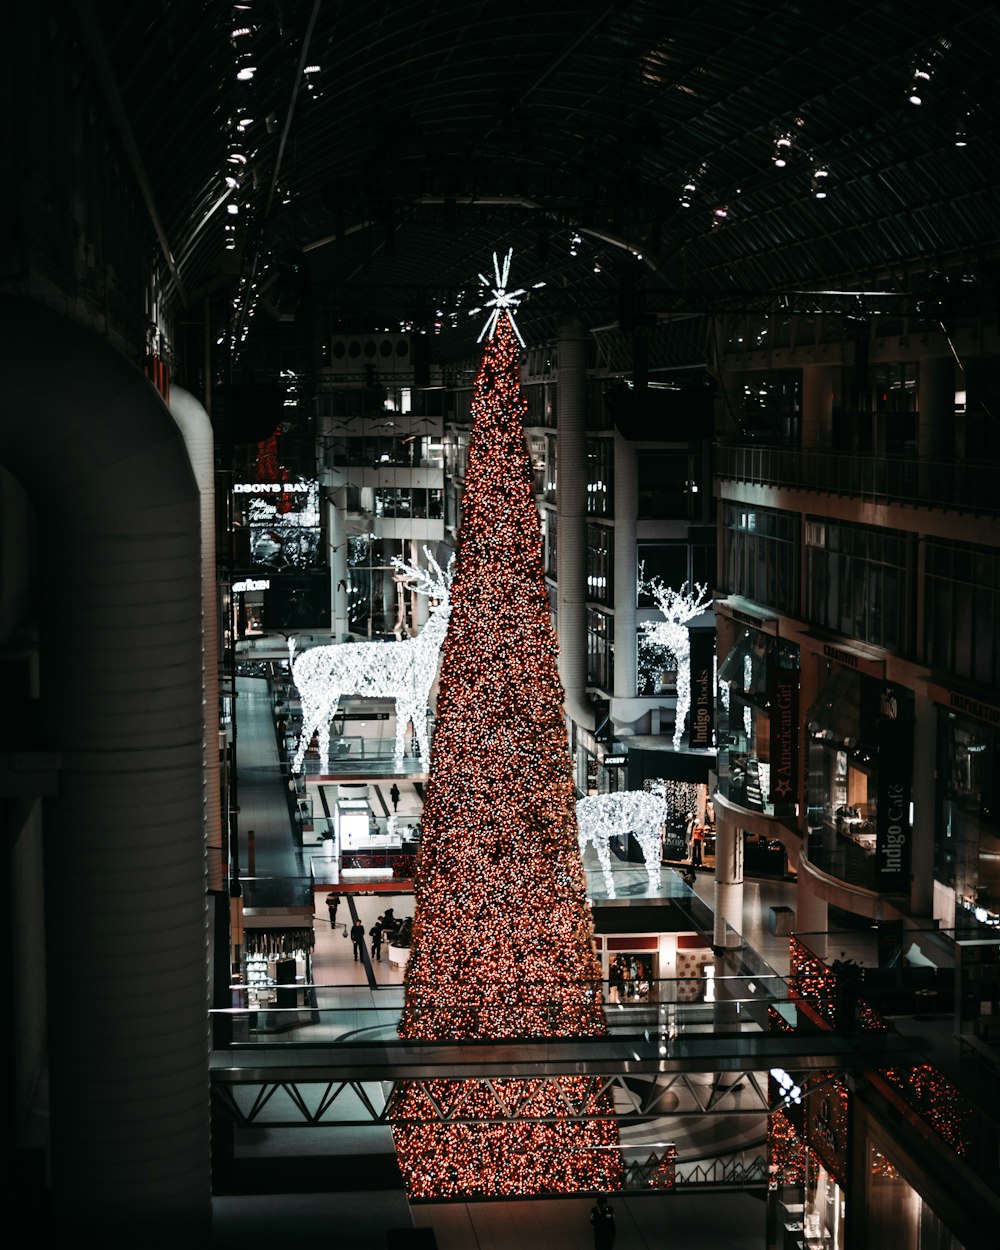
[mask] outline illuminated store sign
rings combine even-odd
[[[771,758],[770,795],[775,815],[794,815],[797,795],[799,729],[799,690],[797,670],[773,668],[770,673],[769,682]]]
[[[233,583],[232,588],[232,593],[244,593],[254,591],[261,591],[270,589],[270,579],[265,578],[261,579],[246,579]]]
[[[282,483],[268,482],[266,483],[236,483],[233,487],[233,494],[251,494],[256,495],[279,494],[308,494],[313,487],[313,482],[288,482]]]
[[[880,892],[905,892],[909,890],[911,835],[909,810],[911,789],[913,721],[897,717],[898,707],[891,688],[884,688],[881,693],[878,735],[878,778],[876,830],[876,856]]]

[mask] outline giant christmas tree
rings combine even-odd
[[[473,421],[449,625],[442,655],[436,727],[422,821],[423,837],[416,882],[416,912],[400,1037],[438,1041],[603,1037],[607,1033],[576,826],[574,789],[557,667],[557,648],[544,581],[540,522],[522,425],[526,406],[519,385],[517,340],[506,306],[499,300],[473,399]],[[390,1109],[399,1163],[411,1197],[504,1196],[618,1188],[622,1173],[610,1097],[599,1079],[575,1076],[555,1079],[438,1080],[398,1082]]]

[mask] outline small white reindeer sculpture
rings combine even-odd
[[[314,733],[318,733],[319,753],[323,768],[328,768],[331,725],[344,695],[394,699],[396,716],[395,757],[397,764],[403,760],[406,728],[411,721],[423,760],[429,759],[430,750],[427,728],[428,696],[436,675],[440,649],[446,633],[450,610],[449,595],[455,555],[443,571],[425,546],[428,569],[409,565],[397,558],[392,561],[396,571],[412,582],[414,590],[438,602],[419,635],[396,642],[358,642],[324,645],[295,654],[295,638],[289,640],[291,673],[302,703],[302,730],[292,764],[293,774],[301,771],[305,753]]]
[[[616,897],[611,867],[610,839],[617,834],[634,833],[642,851],[648,876],[650,893],[658,894],[661,883],[661,827],[667,815],[667,806],[663,797],[650,791],[621,791],[616,793],[595,795],[579,799],[576,806],[580,852],[583,856],[588,843],[592,843],[597,852],[609,898]]]
[[[640,565],[640,590],[652,595],[664,620],[642,623],[643,641],[650,645],[665,647],[674,655],[677,665],[677,701],[673,742],[675,750],[680,748],[685,723],[690,709],[691,693],[688,667],[690,659],[690,636],[686,623],[710,608],[712,600],[705,585],[696,582],[693,590],[689,590],[687,581],[678,589],[667,587],[660,578],[644,579]]]

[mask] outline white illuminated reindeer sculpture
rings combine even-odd
[[[295,638],[289,640],[291,674],[302,703],[302,730],[291,768],[294,774],[301,771],[305,753],[314,733],[318,734],[319,753],[323,769],[328,768],[331,726],[343,696],[393,699],[396,713],[395,756],[397,764],[403,762],[406,725],[412,722],[422,758],[428,761],[430,752],[427,728],[428,697],[436,675],[440,649],[446,633],[450,610],[449,593],[453,574],[454,554],[444,572],[425,546],[429,569],[409,565],[395,557],[393,567],[412,584],[415,591],[437,601],[426,624],[417,636],[396,642],[352,642],[315,647],[295,655]]]
[[[588,843],[593,844],[597,852],[609,899],[616,897],[611,867],[610,838],[620,834],[634,833],[642,851],[648,876],[650,894],[658,894],[661,883],[661,827],[667,816],[667,806],[664,798],[651,791],[621,791],[581,798],[576,805],[580,851],[582,856]]]
[[[684,727],[690,708],[691,696],[690,673],[690,635],[686,623],[708,610],[712,602],[706,586],[696,583],[693,590],[689,590],[687,581],[678,590],[667,586],[657,577],[645,580],[641,565],[639,589],[653,597],[664,619],[659,621],[645,622],[641,625],[643,632],[642,640],[645,644],[667,648],[675,658],[677,666],[677,698],[673,744],[675,750],[680,749]]]

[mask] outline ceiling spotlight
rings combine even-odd
[[[713,216],[717,219],[725,219],[728,215],[728,207],[724,205],[720,205],[713,210]]]
[[[814,198],[822,199],[827,197],[827,193],[825,181],[814,175],[811,180],[811,189]]]
[[[967,115],[961,117],[957,120],[954,141],[955,147],[966,147],[968,142],[967,131]]]
[[[786,132],[778,135],[775,141],[775,149],[772,158],[775,166],[781,168],[786,166],[788,155],[792,147],[792,136]]]
[[[238,215],[239,211],[239,205],[232,201],[227,204],[227,212],[232,215]]]
[[[922,102],[922,94],[923,88],[930,80],[931,76],[929,71],[923,68],[917,67],[913,73],[913,80],[909,89],[909,102],[914,105],[920,105]]]

